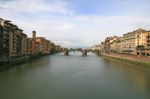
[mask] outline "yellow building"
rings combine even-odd
[[[124,34],[122,40],[121,39],[122,49],[122,53],[135,54],[136,54],[136,37],[137,39],[136,32],[134,31],[132,32],[131,32]]]
[[[118,53],[118,49],[119,43],[118,43],[120,39],[119,37],[115,36],[114,35],[110,41],[110,51],[116,53]]]
[[[125,34],[123,34],[123,37],[111,36],[113,37],[107,37],[104,42],[101,43],[101,47],[100,48],[102,49],[99,49],[103,52],[114,52],[119,53],[132,54],[139,55],[143,54],[141,55],[146,55],[150,56],[150,31],[147,31],[143,29],[140,28],[134,31],[130,32],[129,32]]]
[[[124,34],[122,40],[121,38],[122,53],[126,53],[133,54],[137,55],[142,54],[144,55],[149,53],[149,45],[148,47],[149,43],[149,39],[148,37],[150,36],[148,36],[150,32],[150,31],[147,31],[143,29],[140,28],[132,32],[130,32],[126,34]]]
[[[107,37],[103,43],[103,51],[106,52],[117,52],[117,42],[119,38],[120,37],[114,36],[110,37]]]
[[[150,55],[150,31],[147,31],[143,29],[140,29],[136,31],[137,36],[136,40],[137,48],[137,54],[139,55],[143,54],[141,55]]]
[[[113,37],[107,37],[104,42],[104,52],[111,52],[110,41],[111,41]]]

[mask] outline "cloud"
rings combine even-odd
[[[9,10],[11,9],[12,11],[19,12],[29,12],[27,13],[32,12],[30,13],[39,12],[44,12],[59,13],[64,14],[68,13],[68,9],[66,7],[66,3],[62,1],[58,0],[51,0],[51,2],[47,2],[43,0],[13,0],[9,1],[3,2],[1,0],[0,7],[2,9]]]
[[[142,10],[141,9],[137,16],[136,12],[134,13],[135,10],[132,10],[132,15],[129,10],[129,13],[125,15],[119,14],[121,15],[96,15],[89,15],[77,14],[73,13],[76,11],[70,9],[70,4],[67,2],[63,0],[52,0],[48,1],[44,0],[12,0],[4,2],[0,1],[0,15],[2,18],[11,20],[12,22],[13,23],[19,26],[19,28],[23,29],[26,34],[30,37],[31,37],[31,32],[36,29],[38,37],[39,36],[43,36],[52,41],[63,46],[69,47],[70,46],[91,46],[97,43],[99,43],[105,39],[105,37],[115,35],[122,36],[122,34],[131,31],[140,27],[147,29],[149,29],[150,28],[149,24],[150,22],[149,18],[147,14],[143,14]],[[139,9],[141,8],[137,8],[136,11]],[[140,12],[142,12],[141,16]]]

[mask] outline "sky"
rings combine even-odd
[[[20,28],[23,29],[26,34],[30,37],[32,36],[32,32],[34,29],[37,33],[37,36],[41,36],[64,47],[87,47],[92,46],[96,44],[100,44],[106,37],[115,35],[120,36],[126,33],[134,30],[139,28],[143,28],[150,31],[150,0],[0,0],[0,18],[10,20]]]

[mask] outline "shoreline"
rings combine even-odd
[[[143,59],[142,61],[141,58],[144,56],[140,57],[138,56],[134,57],[136,56],[132,57],[132,55],[116,54],[112,53],[101,53],[101,55],[107,57],[115,59],[120,61],[129,63],[135,65],[142,67],[140,66],[149,67],[150,67],[150,58],[149,57],[145,57],[148,59],[146,60]],[[149,61],[148,62],[148,60],[149,60]]]
[[[45,56],[51,55],[53,54],[43,54],[45,55],[41,54],[43,55],[31,56],[24,56],[12,59],[9,61],[5,62],[1,62],[0,65],[0,71],[2,71],[6,69],[10,69],[9,68],[17,66],[18,64],[22,64],[33,61],[37,59]]]

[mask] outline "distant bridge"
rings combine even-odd
[[[68,56],[70,51],[71,52],[74,51],[72,52],[79,51],[82,53],[82,56],[87,56],[87,53],[90,52],[96,52],[94,53],[99,54],[99,51],[94,51],[86,49],[64,49],[63,51],[65,56]]]

